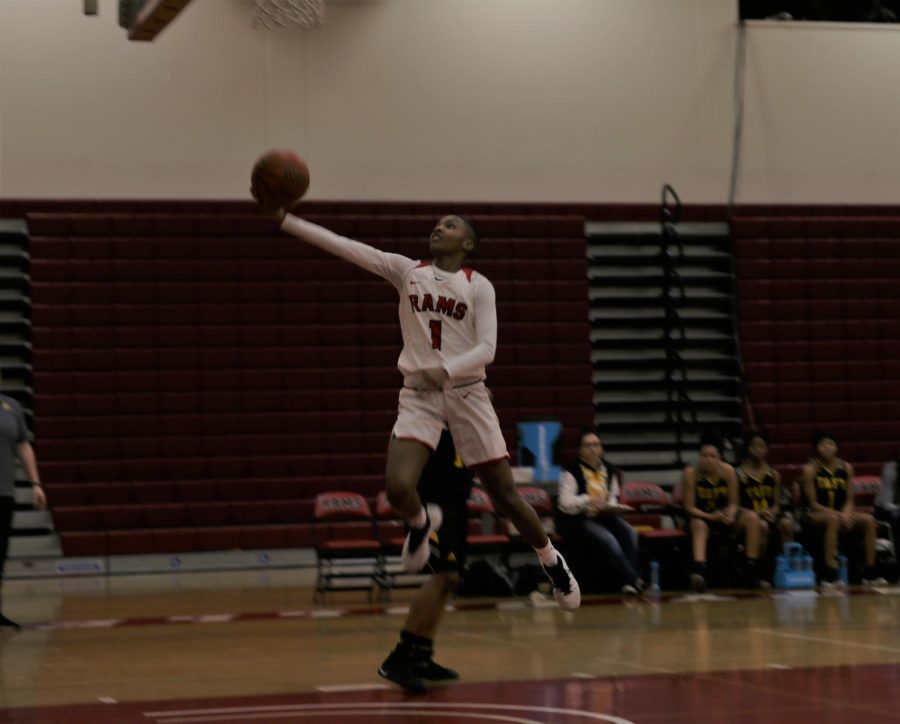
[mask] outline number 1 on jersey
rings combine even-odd
[[[429,324],[431,332],[432,348],[439,350],[441,349],[442,321],[440,320],[431,320]]]

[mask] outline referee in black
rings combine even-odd
[[[463,465],[457,454],[449,431],[444,429],[437,449],[424,469],[417,488],[423,501],[439,505],[443,512],[443,521],[439,530],[432,536],[429,566],[433,574],[422,586],[413,598],[398,644],[377,671],[381,676],[414,693],[426,693],[428,681],[447,681],[459,679],[458,673],[436,663],[433,659],[435,633],[448,601],[458,587],[464,565],[467,528],[467,503],[473,483],[472,474]]]

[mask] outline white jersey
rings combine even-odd
[[[388,253],[338,235],[322,227],[288,214],[282,224],[282,229],[389,281],[397,289],[399,296],[399,316],[404,346],[398,361],[398,368],[403,375],[405,386],[420,389],[433,387],[434,373],[443,369],[445,386],[458,387],[485,379],[485,367],[493,361],[496,348],[497,324],[494,288],[483,275],[465,268],[453,273],[445,272],[429,262],[419,262],[398,254]]]

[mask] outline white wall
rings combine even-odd
[[[128,43],[115,21],[116,0],[101,0],[99,18],[81,16],[80,0],[0,0],[0,197],[245,198],[250,164],[264,148],[292,146],[309,160],[313,178],[310,198],[386,199],[654,201],[663,182],[672,182],[687,200],[724,201],[730,158],[734,0],[369,0],[329,3],[326,28],[308,34],[300,30],[253,31],[249,25],[250,3],[245,0],[195,0],[153,44]]]
[[[765,23],[748,27],[745,130],[738,199],[750,202],[847,203],[900,203],[900,96],[897,70],[900,66],[900,27],[885,25],[841,25],[826,23]]]
[[[725,202],[731,156],[735,0],[365,0],[329,3],[325,29],[252,31],[249,0],[195,0],[153,44],[130,43],[116,24],[116,0],[100,0],[100,17],[83,17],[80,0],[0,0],[0,197],[245,198],[249,166],[264,148],[294,147],[311,162],[313,198],[380,199],[656,201],[661,183],[672,182],[687,202]],[[900,27],[766,23],[748,29],[745,127],[738,200],[748,202],[897,203],[900,183],[900,93],[896,93],[896,68],[900,66]]]

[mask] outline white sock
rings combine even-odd
[[[428,521],[427,515],[424,505],[420,510],[419,514],[413,518],[407,521],[410,527],[418,529],[424,529]]]
[[[547,544],[542,548],[534,548],[535,551],[543,565],[546,566],[551,567],[557,563],[557,553],[551,542],[548,540]]]

